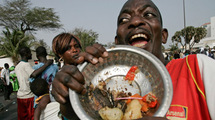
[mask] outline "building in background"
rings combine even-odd
[[[202,27],[206,28],[207,32],[207,33],[206,37],[201,40],[200,41],[200,42],[195,44],[193,48],[204,48],[208,47],[213,48],[215,47],[215,15],[213,18],[212,16],[209,23],[206,23],[201,26]]]
[[[4,67],[4,64],[7,63],[8,63],[10,67],[14,65],[11,57],[0,56],[0,67]],[[32,55],[32,59],[27,62],[31,62],[30,63],[33,67],[37,62],[38,60],[36,56],[36,52],[35,51],[31,51]],[[55,56],[51,55],[47,55],[47,59],[53,59],[54,61]]]

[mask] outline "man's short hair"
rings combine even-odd
[[[31,51],[29,47],[23,47],[19,49],[19,54],[22,56],[26,56],[26,52],[27,53]]]
[[[39,46],[36,50],[36,55],[38,56],[42,56],[46,57],[47,55],[46,48],[42,46]]]
[[[5,68],[9,68],[9,64],[7,63],[5,63],[4,66]]]

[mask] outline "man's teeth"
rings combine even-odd
[[[140,43],[142,44],[136,44],[132,46],[139,47],[144,46],[146,44],[144,43]]]
[[[143,37],[141,38],[147,39],[147,36],[144,34],[139,34],[132,36],[131,40],[135,39],[136,38]]]

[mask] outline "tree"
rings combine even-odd
[[[31,4],[29,0],[15,0],[11,1],[5,0],[5,6],[1,5],[0,6],[0,26],[5,27],[6,27],[11,30],[21,30],[24,34],[26,31],[31,32],[41,30],[56,30],[54,29],[59,28],[62,26],[59,22],[60,22],[59,18],[53,10],[53,8],[48,8],[48,9],[41,7],[37,7],[31,8],[30,6]]]
[[[207,32],[205,28],[199,27],[196,28],[192,26],[189,26],[185,28],[180,31],[177,31],[172,38],[172,41],[173,43],[176,42],[181,44],[184,49],[184,47],[186,48],[187,43],[189,46],[189,50],[191,50],[195,43],[201,42],[199,41],[206,36]],[[183,37],[184,41],[183,43],[182,39]]]
[[[174,45],[170,45],[170,51],[173,52],[177,50],[178,50],[178,46]]]
[[[15,66],[18,61],[19,54],[18,51],[20,48],[25,46],[36,49],[36,48],[40,46],[44,46],[47,50],[50,50],[46,43],[43,40],[37,41],[34,40],[34,36],[28,34],[24,34],[23,31],[15,30],[14,30],[11,32],[7,27],[5,32],[4,30],[3,33],[4,37],[0,37],[0,51],[1,49],[0,55],[4,55],[8,57],[11,57],[14,64]]]
[[[19,48],[23,47],[24,46],[32,47],[30,46],[33,45],[34,41],[34,36],[28,35],[26,35],[22,32],[24,31],[15,30],[14,29],[11,33],[9,29],[6,29],[6,31],[3,31],[4,37],[0,37],[0,46],[1,54],[4,55],[11,57],[12,57],[12,60],[15,66],[17,64],[19,55],[18,52]]]
[[[37,7],[31,8],[31,4],[29,0],[6,0],[4,1],[5,5],[0,5],[0,27],[2,27],[6,29],[3,33],[4,37],[1,37],[0,47],[1,55],[5,55],[12,58],[15,65],[18,58],[18,49],[22,46],[34,47],[39,46],[43,46],[47,48],[47,46],[45,42],[41,40],[40,41],[36,41],[34,36],[33,35],[35,31],[42,30],[54,30],[61,27],[60,21],[59,18],[53,10],[52,8]]]
[[[193,26],[189,26],[181,30],[181,34],[185,41],[184,40],[185,44],[185,49],[187,50],[187,45],[189,45],[189,48],[188,49],[191,49],[190,45],[190,41],[191,41],[195,33],[195,28]]]
[[[207,30],[205,28],[201,27],[197,27],[196,29],[195,27],[195,31],[194,40],[191,44],[191,49],[193,47],[195,43],[199,43],[201,39],[203,39],[207,34]]]
[[[195,28],[193,26],[189,26],[181,30],[181,36],[185,39],[185,43],[189,44],[191,40],[195,34]]]
[[[92,45],[98,40],[98,33],[97,33],[92,30],[88,30],[81,28],[76,28],[71,32],[81,40],[82,50],[84,51],[87,46]]]
[[[36,41],[31,45],[29,46],[33,46],[33,49],[35,49],[40,46],[41,46],[45,47],[48,53],[50,53],[51,52],[50,47],[46,44],[47,43],[43,41],[45,40],[40,39],[42,40]]]
[[[165,52],[165,47],[166,46],[162,45],[162,52]]]
[[[175,31],[177,32],[173,35],[175,36],[172,36],[172,38],[173,46],[177,46],[178,48],[178,44],[179,42],[184,49],[184,45],[185,46],[182,42],[181,35],[181,31]],[[176,43],[174,45],[174,40]]]

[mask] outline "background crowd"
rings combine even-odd
[[[185,50],[183,53],[182,50],[175,50],[172,52],[165,52],[163,53],[166,60],[170,60],[175,59],[183,58],[190,54],[203,54],[208,55],[206,56],[213,58],[214,60],[214,56],[215,52],[211,50],[213,49],[210,48],[202,48],[198,49],[194,51],[195,50],[189,51],[191,50]]]

